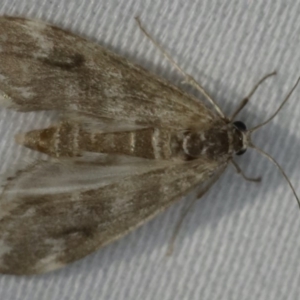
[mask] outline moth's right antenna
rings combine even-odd
[[[282,168],[275,159],[261,149],[257,147],[251,142],[251,137],[250,139],[251,134],[257,130],[271,121],[279,112],[285,104],[289,99],[291,95],[299,83],[300,81],[300,76],[297,81],[284,100],[279,107],[272,116],[262,123],[254,127],[248,131],[248,146],[255,149],[256,150],[261,154],[269,159],[280,171],[288,183],[293,192],[296,199],[298,203],[299,209],[300,207],[300,200],[296,193],[295,189],[292,184],[288,177]]]
[[[300,210],[300,201],[292,184],[288,177],[282,168],[274,158],[267,153],[265,152],[261,149],[253,145],[249,145],[261,154],[269,159],[280,171],[288,183],[293,192],[294,195],[297,201]]]

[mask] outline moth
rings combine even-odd
[[[101,247],[119,238],[152,218],[191,191],[198,187],[201,195],[210,188],[230,163],[246,178],[232,158],[236,154],[242,154],[249,147],[254,147],[251,141],[251,133],[274,117],[277,112],[267,121],[249,131],[241,121],[232,121],[259,85],[245,99],[231,118],[225,117],[218,105],[192,77],[184,73],[162,49],[162,51],[184,76],[188,83],[200,90],[208,100],[207,104],[138,66],[94,43],[54,26],[38,21],[14,17],[0,17],[0,107],[21,112],[55,111],[60,119],[47,128],[41,128],[17,134],[16,143],[47,155],[47,159],[38,159],[18,170],[5,181],[0,200],[0,272],[11,274],[36,274],[60,268],[89,254]],[[140,26],[144,33],[149,37],[148,33]],[[288,100],[290,93],[281,106]]]

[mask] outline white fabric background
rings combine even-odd
[[[166,212],[129,235],[82,260],[58,271],[43,275],[30,277],[0,276],[0,299],[11,300],[35,300],[146,299],[223,299],[232,300],[299,299],[300,289],[299,265],[300,243],[300,213],[292,193],[283,178],[274,166],[254,151],[249,151],[237,161],[248,175],[264,175],[262,184],[247,183],[229,168],[221,179],[202,200],[197,203],[185,222],[176,241],[175,251],[171,257],[165,256],[169,240],[180,213],[182,203],[177,204]],[[119,53],[179,85],[182,79],[140,31],[133,18],[138,15],[147,29],[172,55],[179,65],[198,80],[218,102],[226,113],[230,114],[259,78],[276,69],[278,76],[267,81],[258,91],[240,117],[250,127],[262,122],[281,102],[300,74],[300,8],[298,0],[163,0],[92,1],[60,0],[0,0],[0,14],[18,15],[47,21],[87,37]],[[300,195],[299,153],[300,149],[300,86],[287,105],[271,123],[255,135],[255,143],[274,156],[283,167]],[[19,159],[20,149],[12,148],[12,134],[39,122],[44,124],[43,115],[39,119],[1,110],[0,121],[0,154],[2,171],[8,168],[10,163]]]

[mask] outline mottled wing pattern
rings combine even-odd
[[[8,190],[4,192],[0,206],[1,221],[0,226],[0,272],[4,273],[23,274],[46,272],[60,267],[81,258],[132,230],[154,216],[202,182],[210,178],[219,167],[215,161],[209,164],[197,160],[186,163],[154,162],[140,160],[127,162],[111,162],[104,166],[102,161],[81,159],[81,161],[72,163],[62,160],[56,163],[40,162],[18,176],[10,182]],[[57,186],[57,182],[61,182],[61,186]],[[94,167],[90,168],[91,162]]]
[[[213,181],[214,176],[218,177],[227,164],[200,158],[188,161],[177,159],[168,160],[127,157],[118,154],[80,153],[81,157],[53,159],[46,161],[37,161],[18,171],[14,177],[9,178],[0,199],[0,272],[14,274],[28,274],[44,272],[58,268],[83,257],[100,247],[122,236],[166,208],[199,184]],[[195,99],[139,67],[91,42],[55,27],[41,22],[18,18],[0,17],[0,105],[14,110],[25,111],[55,110],[68,120],[70,126],[75,123],[85,126],[89,132],[133,130],[144,128],[169,128],[180,131],[193,128],[204,129],[211,126],[216,120],[216,116],[202,104]]]
[[[20,18],[0,17],[0,102],[7,107],[22,111],[55,110],[78,113],[94,119],[119,120],[132,124],[155,126],[173,127],[177,129],[209,126],[215,117],[202,103],[161,79],[96,44],[61,29],[41,22]]]

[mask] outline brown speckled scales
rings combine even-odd
[[[0,103],[2,107],[24,112],[46,110],[57,111],[61,120],[48,128],[17,134],[16,142],[33,149],[47,154],[54,159],[46,161],[40,160],[21,170],[17,170],[16,175],[8,180],[0,200],[0,272],[14,274],[32,274],[53,270],[81,258],[139,226],[166,208],[199,185],[208,186],[222,173],[234,153],[244,147],[242,133],[226,120],[219,117],[198,100],[127,60],[87,40],[45,23],[20,18],[0,17]]]

